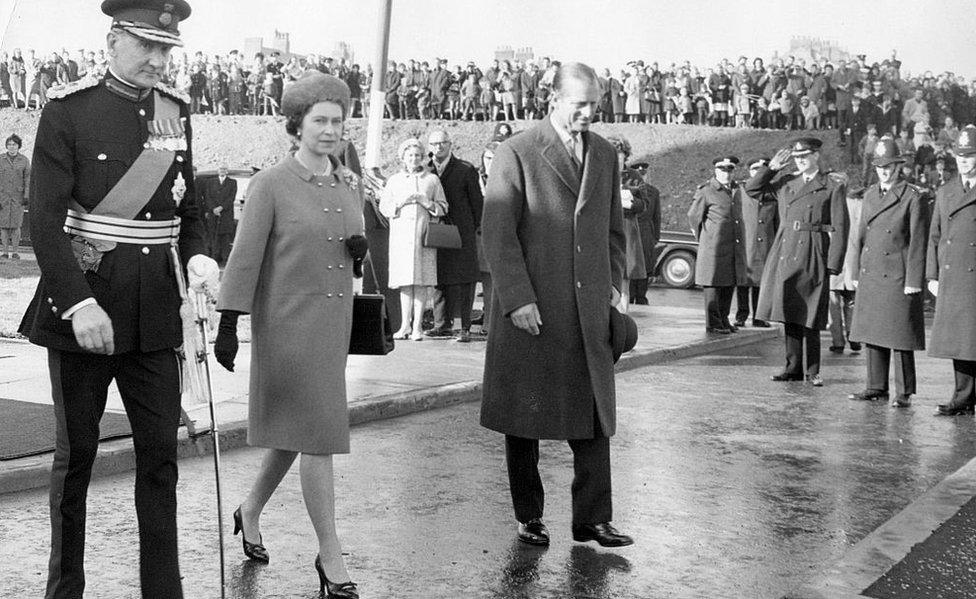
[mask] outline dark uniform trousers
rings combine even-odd
[[[794,323],[784,323],[784,327],[786,354],[786,372],[790,374],[799,375],[804,373],[803,362],[805,344],[806,364],[805,375],[820,374],[821,348],[820,331],[802,326]]]
[[[728,318],[736,288],[733,286],[723,286],[719,287],[703,287],[703,293],[706,315],[706,325],[707,329],[714,329],[729,328],[730,324]]]
[[[867,355],[867,370],[868,374],[867,389],[887,392],[889,388],[888,378],[892,353],[895,355],[894,366],[895,389],[897,394],[912,395],[916,393],[916,372],[914,351],[908,350],[896,350],[866,343]]]
[[[955,391],[952,399],[951,404],[957,406],[971,406],[976,405],[976,361],[971,361],[954,359],[953,364],[955,383]]]
[[[456,315],[460,317],[462,330],[470,330],[475,287],[475,282],[449,285],[437,285],[437,293],[433,301],[434,328],[438,330],[451,330],[453,326],[453,320]]]
[[[51,551],[46,599],[75,599],[81,597],[85,588],[84,559],[87,490],[99,440],[99,422],[105,409],[108,386],[115,379],[132,428],[136,457],[135,503],[139,529],[142,596],[157,599],[181,599],[182,594],[177,551],[176,497],[177,469],[177,430],[180,413],[179,366],[173,349],[145,353],[133,352],[110,356],[70,352],[48,349],[49,365],[57,428],[50,489],[50,513],[52,526]]]
[[[734,319],[738,322],[745,322],[750,316],[754,317],[759,295],[760,288],[756,286],[751,287],[747,286],[736,287],[736,301],[737,307]],[[751,300],[751,309],[750,306],[750,298]]]

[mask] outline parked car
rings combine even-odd
[[[660,276],[668,286],[676,288],[691,288],[694,284],[694,278],[698,244],[693,234],[689,232],[665,230],[661,232],[661,237],[656,246],[656,253],[657,257],[654,271],[655,275]]]

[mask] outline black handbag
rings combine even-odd
[[[378,294],[355,294],[353,300],[353,314],[349,350],[348,354],[369,355],[385,355],[394,350],[394,341],[392,329],[386,306],[385,295]],[[370,270],[373,274],[376,289],[380,290],[373,266],[370,263]]]
[[[429,220],[423,238],[423,245],[428,248],[447,249],[461,249],[462,245],[460,234],[457,226],[449,223]]]

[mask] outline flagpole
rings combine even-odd
[[[382,129],[386,95],[386,73],[388,61],[389,41],[391,22],[392,0],[381,0],[381,12],[379,21],[378,36],[373,65],[373,77],[370,94],[370,106],[368,118],[365,165],[368,170],[379,169],[381,159]]]

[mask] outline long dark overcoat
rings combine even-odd
[[[904,287],[924,288],[928,226],[926,212],[921,195],[915,187],[899,180],[882,198],[879,184],[873,184],[864,194],[859,230],[852,248],[854,255],[849,260],[853,279],[858,281],[857,293],[850,339],[883,347],[901,350],[925,350],[925,330],[922,292],[906,296]]]
[[[548,117],[534,128],[501,144],[497,149],[487,187],[482,227],[485,253],[494,279],[493,314],[506,316],[493,321],[487,345],[481,423],[491,430],[527,438],[576,439],[595,437],[595,415],[605,436],[615,433],[615,389],[609,323],[611,285],[619,289],[623,278],[625,247],[616,152],[608,142],[594,133],[584,133],[586,149],[582,179]],[[534,302],[538,305],[542,323],[538,337],[516,328],[507,317],[513,310]]]
[[[775,194],[770,193],[760,194],[756,197],[741,193],[743,236],[745,242],[746,286],[756,287],[760,285],[764,267],[779,225],[779,210]]]
[[[756,318],[794,324],[822,331],[826,327],[829,290],[828,271],[840,272],[843,265],[849,231],[845,185],[822,171],[806,183],[800,174],[787,175],[774,179],[776,172],[764,166],[745,185],[745,191],[755,199],[765,193],[775,193],[779,205],[780,225],[764,267]]]
[[[478,172],[473,165],[452,155],[440,177],[440,179],[448,204],[447,220],[458,227],[462,244],[461,249],[437,249],[437,285],[450,285],[474,283],[480,280],[480,270],[478,264],[476,233],[481,225],[481,216],[483,205],[483,195],[480,188]]]
[[[714,177],[697,189],[688,213],[689,225],[699,242],[696,262],[695,283],[700,286],[725,287],[746,284],[745,244],[742,235],[741,193],[737,185],[731,188],[721,185]]]
[[[936,312],[929,344],[929,354],[934,357],[976,361],[976,280],[976,188],[965,192],[960,178],[957,176],[937,191],[930,230],[926,278],[940,281]]]

